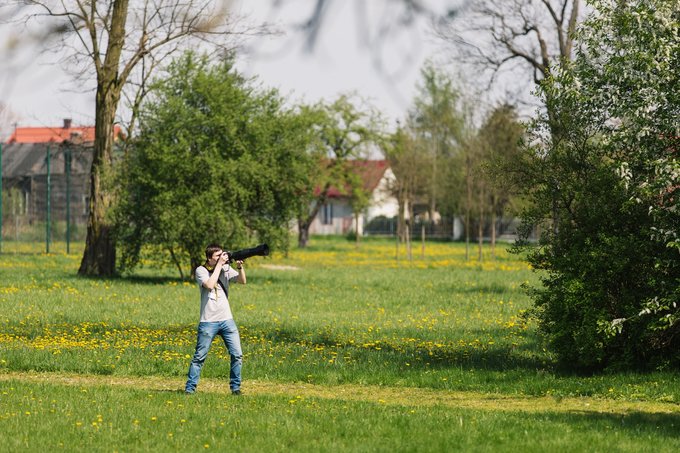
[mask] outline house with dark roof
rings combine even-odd
[[[389,167],[388,161],[383,160],[357,160],[351,162],[351,170],[360,177],[364,192],[368,195],[368,207],[359,214],[358,225],[358,234],[363,235],[365,225],[373,219],[380,216],[391,218],[398,214],[398,204],[390,189],[394,185],[395,175]],[[310,226],[310,234],[328,235],[333,234],[344,234],[356,230],[356,220],[350,204],[351,194],[351,189],[347,187],[342,189],[335,187],[331,187],[328,193],[327,201],[321,208],[315,219]]]
[[[21,218],[23,223],[31,224],[36,221],[45,221],[49,204],[51,220],[66,220],[66,210],[68,204],[70,220],[74,223],[83,223],[87,222],[90,174],[94,136],[94,126],[73,126],[70,119],[65,119],[61,127],[17,127],[2,148],[2,183],[3,191],[10,196],[10,207],[5,208],[3,217]],[[114,130],[117,138],[121,132],[118,125]]]

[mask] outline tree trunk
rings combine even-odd
[[[355,214],[355,236],[356,234],[355,243],[356,247],[358,248],[360,243],[359,224],[359,214]]]
[[[314,202],[313,208],[306,218],[298,217],[298,248],[304,248],[307,246],[309,238],[309,230],[320,209],[325,203],[327,199],[327,195],[330,188],[330,183],[327,183],[318,198]]]
[[[413,258],[412,255],[412,250],[411,243],[412,229],[415,225],[415,219],[413,202],[410,200],[408,210],[409,208],[409,221],[406,225],[405,231],[406,235],[405,234],[406,239],[407,255],[410,262]]]
[[[482,262],[483,258],[483,217],[481,214],[478,223],[478,261]]]
[[[204,263],[197,257],[192,257],[194,256],[190,257],[190,275],[193,280],[195,277],[195,272],[197,268],[198,267]]]
[[[492,212],[491,223],[491,255],[493,260],[495,260],[495,256],[496,234],[496,221],[497,223],[495,208]]]
[[[404,197],[400,195],[398,199],[398,209],[397,232],[397,237],[398,241],[405,242],[405,229],[406,221],[405,217],[406,207],[406,201]]]
[[[113,236],[112,226],[107,218],[107,214],[113,202],[113,196],[107,186],[112,164],[112,154],[114,137],[113,132],[113,127],[118,97],[109,87],[108,91],[101,82],[97,89],[95,129],[95,139],[93,151],[93,159],[90,177],[90,193],[86,243],[78,274],[88,276],[111,276],[115,274],[116,263],[115,244]]]
[[[478,234],[478,260],[480,263],[483,259],[483,241],[484,219],[484,188],[483,185],[480,191],[479,202],[479,211]]]
[[[171,258],[173,262],[176,266],[180,275],[180,279],[183,280],[185,279],[181,264],[177,258],[176,253],[175,255],[174,250],[171,246],[168,251],[169,251]]]
[[[412,253],[411,248],[410,231],[409,224],[406,224],[405,231],[406,229],[406,242],[407,256],[409,261],[412,261]]]
[[[312,223],[305,220],[307,219],[298,219],[298,248],[304,248],[307,246],[309,239],[309,229]]]
[[[113,196],[108,187],[111,168],[114,137],[113,131],[115,117],[122,87],[125,81],[120,79],[119,66],[126,35],[125,30],[129,0],[116,0],[112,5],[110,27],[106,44],[107,48],[103,62],[98,54],[94,55],[97,74],[97,83],[95,113],[95,138],[93,152],[93,159],[90,178],[90,194],[86,244],[79,270],[79,275],[98,276],[114,276],[116,264],[115,245],[112,228],[107,216],[113,201]]]
[[[472,199],[472,184],[471,167],[471,163],[469,155],[466,158],[466,203],[465,226],[465,243],[466,245],[465,252],[466,261],[470,259],[470,250],[469,252],[470,244],[470,222]],[[470,153],[469,149],[467,152]]]

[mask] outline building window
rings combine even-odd
[[[331,204],[324,204],[322,210],[322,224],[327,225],[331,225],[333,222],[333,205]]]

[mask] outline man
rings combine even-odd
[[[236,270],[230,266],[228,254],[218,245],[212,244],[206,248],[206,261],[204,265],[197,268],[195,272],[195,277],[200,289],[201,302],[196,349],[189,368],[188,377],[185,388],[185,393],[190,394],[194,393],[199,380],[201,369],[205,361],[213,339],[217,335],[221,336],[230,355],[230,389],[233,395],[240,395],[242,358],[242,353],[239,332],[232,315],[228,299],[229,283],[234,282],[246,285],[246,276],[242,261],[236,261]]]

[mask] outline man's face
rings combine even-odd
[[[215,252],[214,252],[209,261],[209,265],[211,266],[215,266],[219,260],[223,252],[224,251],[220,250]]]

